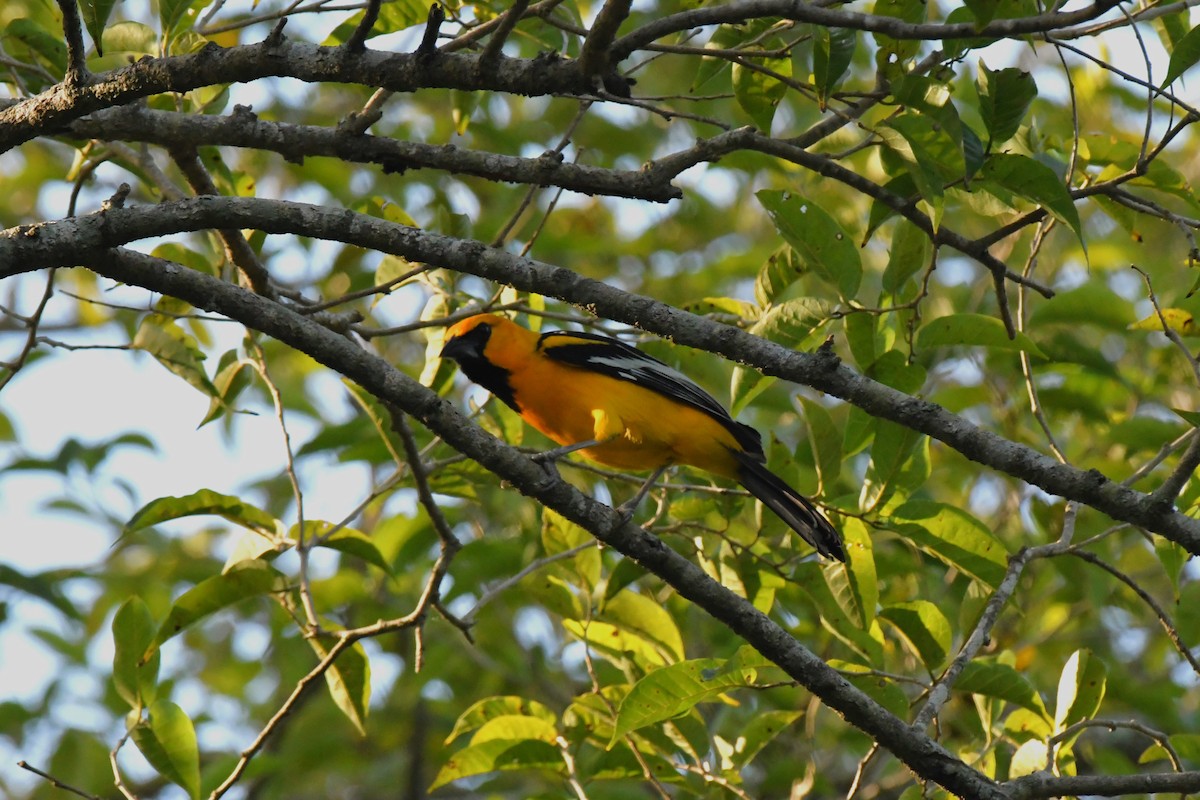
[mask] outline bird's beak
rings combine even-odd
[[[463,336],[457,336],[446,341],[440,353],[440,357],[444,359],[448,359],[458,360],[463,357],[468,357],[472,355],[477,355],[477,349],[474,342],[468,338]]]

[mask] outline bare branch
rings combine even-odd
[[[746,600],[710,578],[702,569],[665,546],[658,538],[627,521],[616,510],[594,501],[560,479],[550,477],[542,467],[474,425],[434,393],[355,344],[280,305],[196,271],[174,268],[158,259],[128,250],[112,250],[96,254],[96,269],[107,277],[175,296],[202,307],[231,316],[307,354],[360,384],[373,394],[411,414],[449,443],[527,494],[592,532],[597,538],[663,578],[681,594],[734,631],[843,716],[851,724],[865,731],[922,777],[948,787],[954,793],[984,800],[1009,800],[994,783],[869,698]],[[415,625],[424,609],[419,605],[412,615],[345,632],[293,694],[317,678],[353,640]],[[278,723],[275,717],[257,740],[257,749]],[[226,792],[236,778],[232,773],[217,791]],[[423,597],[437,594],[432,577]],[[235,772],[239,775],[249,757],[245,753]]]
[[[1153,501],[1151,497],[1110,480],[1097,470],[1079,470],[973,424],[930,401],[910,396],[863,376],[843,364],[831,352],[799,353],[742,331],[556,267],[489,248],[477,242],[459,240],[343,210],[277,200],[201,197],[176,203],[109,211],[0,232],[0,277],[46,267],[78,264],[80,256],[139,239],[213,227],[233,225],[276,233],[294,233],[341,241],[501,282],[522,290],[556,297],[600,315],[760,369],[763,373],[810,386],[851,403],[874,416],[888,419],[942,441],[973,460],[1124,521],[1164,535],[1200,555],[1200,522]]]

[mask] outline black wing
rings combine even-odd
[[[556,331],[543,334],[539,340],[539,348],[550,359],[573,366],[594,371],[616,379],[630,382],[702,411],[724,426],[748,453],[761,458],[763,454],[760,435],[752,428],[735,421],[719,402],[693,381],[675,369],[645,353],[617,339],[590,333]]]

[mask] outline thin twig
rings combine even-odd
[[[320,622],[314,606],[309,579],[309,554],[313,545],[306,531],[303,498],[303,493],[295,466],[294,453],[288,428],[282,395],[269,373],[265,353],[252,336],[249,340],[251,350],[250,354],[258,372],[272,399],[283,442],[285,454],[285,470],[291,486],[296,506],[297,530],[297,542],[296,549],[300,560],[299,575],[300,582],[299,593],[310,632],[320,631]]]
[[[101,800],[97,795],[91,794],[69,784],[63,782],[48,773],[41,770],[30,765],[24,760],[17,761],[17,766],[42,778],[48,782],[51,786],[87,799],[88,800]]]

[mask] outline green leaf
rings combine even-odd
[[[1059,682],[1054,723],[1056,732],[1060,732],[1071,725],[1082,720],[1092,718],[1099,709],[1106,690],[1107,665],[1089,650],[1083,649],[1074,652],[1068,660],[1061,673]]]
[[[883,654],[882,641],[876,624],[860,625],[848,615],[836,598],[822,567],[815,562],[810,561],[799,564],[792,580],[810,597],[817,609],[823,626],[873,665],[878,666],[882,664]]]
[[[990,70],[981,58],[978,63],[978,76],[975,86],[979,102],[979,110],[989,137],[988,148],[1002,144],[1014,136],[1037,94],[1036,82],[1030,73],[1014,67]]]
[[[935,604],[922,600],[891,604],[881,610],[879,616],[892,624],[920,658],[932,674],[944,664],[950,652],[953,633],[949,622]]]
[[[929,501],[915,500],[904,503],[893,511],[890,520],[895,529],[914,544],[940,560],[965,572],[993,588],[1002,581],[1007,569],[1007,553],[1003,545],[988,528],[967,512],[956,507]]]
[[[1132,303],[1116,294],[1103,281],[1093,280],[1072,289],[1059,292],[1053,297],[1039,303],[1033,310],[1028,319],[1032,327],[1049,324],[1080,325],[1095,325],[1109,330],[1122,331],[1135,323],[1136,317]]]
[[[125,601],[114,616],[112,627],[114,646],[113,671],[113,682],[118,695],[136,711],[152,704],[155,700],[160,659],[157,650],[149,660],[142,657],[152,645],[158,626],[145,603],[139,597],[134,596]]]
[[[925,435],[906,426],[883,419],[876,419],[874,438],[871,448],[871,456],[863,481],[860,504],[866,509],[873,510],[882,506],[901,488],[897,480],[904,472],[911,457]]]
[[[847,518],[842,527],[848,562],[830,565],[825,571],[826,581],[842,609],[851,617],[860,628],[867,628],[875,618],[879,597],[878,579],[872,544],[867,529],[860,519]]]
[[[734,765],[740,767],[748,765],[775,737],[795,724],[803,715],[803,711],[783,710],[770,710],[756,713],[753,717],[739,733],[732,758]]]
[[[681,634],[674,618],[662,604],[645,595],[626,589],[607,600],[600,614],[601,619],[614,623],[623,630],[630,631],[655,644],[666,657],[669,663],[682,660],[684,656],[684,646]]]
[[[472,745],[477,745],[487,741],[499,739],[508,741],[532,739],[554,743],[558,735],[556,720],[547,720],[536,717],[521,715],[506,715],[491,719],[478,728],[470,743]]]
[[[130,732],[133,741],[151,765],[164,777],[183,788],[193,800],[198,800],[200,793],[199,753],[195,731],[192,721],[178,706],[168,700],[163,699],[155,702],[150,708],[148,721],[139,722]]]
[[[125,526],[124,533],[128,534],[167,521],[194,515],[215,515],[271,538],[279,535],[282,526],[274,517],[234,497],[204,489],[183,497],[164,497],[151,501],[137,511]]]
[[[1172,83],[1200,60],[1200,24],[1190,30],[1175,46],[1171,52],[1167,74],[1160,86],[1164,88]]]
[[[903,219],[898,222],[893,233],[887,266],[882,277],[881,285],[884,291],[893,295],[897,294],[908,279],[922,271],[929,265],[932,251],[932,244],[928,235],[907,219]]]
[[[149,353],[172,373],[182,378],[188,383],[210,397],[219,396],[219,392],[208,378],[201,364],[205,357],[193,337],[187,333],[171,318],[158,314],[150,314],[140,324],[132,342],[132,347]]]
[[[618,710],[616,726],[609,744],[610,748],[627,734],[653,724],[684,714],[700,703],[711,700],[732,689],[754,685],[758,679],[758,668],[748,666],[724,669],[728,663],[725,659],[703,658],[684,661],[652,671],[636,683],[621,703]]]
[[[881,33],[875,33],[874,37],[877,43],[876,62],[881,75],[891,78],[901,77],[908,72],[907,62],[920,51],[921,42],[913,40],[895,39]],[[871,13],[878,16],[894,17],[909,23],[925,22],[928,14],[928,4],[922,0],[876,0]]]
[[[755,323],[749,328],[749,332],[790,348],[801,349],[811,344],[814,336],[829,321],[832,310],[828,302],[814,298],[803,297],[789,300],[768,307]],[[739,365],[733,369],[731,377],[731,413],[737,415],[777,379],[772,376],[767,376],[755,369]]]
[[[966,665],[954,686],[954,690],[996,698],[1027,709],[1048,720],[1049,715],[1042,699],[1030,682],[1012,667],[998,661],[987,659],[976,659]]]
[[[852,62],[858,39],[858,33],[855,29],[833,28],[820,25],[813,27],[814,39],[812,54],[812,71],[820,110],[825,111],[829,97],[836,89],[849,66]]]
[[[976,179],[990,182],[1045,209],[1050,215],[1065,225],[1083,242],[1080,218],[1069,192],[1053,169],[1030,157],[1018,154],[996,153],[987,158]]]
[[[553,555],[567,551],[582,545],[595,542],[594,537],[585,529],[549,508],[544,508],[542,512],[542,542],[546,555]],[[598,586],[601,576],[601,558],[599,548],[589,547],[574,556],[571,561],[575,573],[583,582],[588,591]]]
[[[809,434],[809,441],[814,453],[816,469],[819,481],[819,494],[824,494],[835,486],[840,475],[842,464],[842,450],[843,434],[824,405],[801,395],[799,401],[803,407],[804,417]]]
[[[365,725],[368,713],[371,686],[369,660],[361,642],[356,643],[341,651],[324,674],[332,698],[336,705],[351,722],[362,736],[366,735]],[[319,658],[323,659],[328,656],[329,651],[319,637],[310,637],[308,641]]]
[[[42,57],[51,67],[53,75],[60,76],[65,74],[68,62],[67,50],[61,36],[53,34],[33,20],[22,17],[9,21],[5,33],[5,37],[10,37],[24,44],[31,51]]]
[[[829,665],[840,672],[848,681],[897,717],[905,719],[909,709],[909,701],[905,693],[893,680],[878,674],[872,674],[869,667],[836,659],[830,659]]]
[[[226,412],[234,412],[233,404],[242,391],[247,387],[258,373],[254,362],[249,359],[239,358],[235,350],[230,350],[223,354],[212,382],[217,393],[212,397],[208,411],[198,427],[204,426]]]
[[[110,54],[124,53],[137,56],[153,56],[158,54],[158,37],[153,28],[135,21],[120,21],[106,28],[103,32],[103,49]]]
[[[162,644],[188,627],[220,610],[249,598],[284,590],[288,583],[286,577],[263,561],[242,561],[230,568],[227,572],[205,579],[177,599],[143,658],[148,658]]]
[[[856,295],[862,280],[862,266],[860,254],[852,239],[835,219],[817,204],[795,193],[772,190],[762,190],[755,194],[770,216],[776,228],[792,248],[802,263],[837,288],[843,298],[850,299]]]
[[[1002,322],[994,317],[972,313],[959,313],[933,319],[921,327],[917,335],[917,350],[925,351],[944,346],[975,346],[1004,351],[1026,352],[1041,358],[1046,357],[1033,341],[1019,330],[1011,340]]]
[[[883,190],[890,194],[912,202],[920,198],[921,194],[914,179],[910,172],[906,171],[884,184]],[[861,244],[865,246],[874,232],[886,221],[899,213],[892,206],[873,198],[869,212],[867,228]]]
[[[193,12],[194,7],[202,7],[208,4],[208,0],[159,0],[159,14],[163,31],[174,37],[183,32],[190,30],[197,16]]]
[[[79,11],[85,26],[95,45],[98,53],[102,55],[102,44],[104,29],[117,0],[79,0]]]
[[[738,104],[750,117],[758,128],[766,133],[770,132],[771,124],[777,108],[787,91],[787,85],[770,75],[736,62],[732,68],[732,81],[734,96]],[[751,55],[748,60],[755,64],[782,76],[790,78],[792,74],[792,63],[790,58],[758,58]]]
[[[380,568],[390,575],[394,573],[392,568],[370,537],[358,530],[343,526],[322,542],[319,546],[331,549],[359,559]],[[309,540],[325,536],[326,532],[334,527],[333,523],[325,521],[305,521],[305,539]],[[292,526],[289,536],[298,541],[298,526]]]
[[[478,729],[490,721],[502,717],[521,716],[532,717],[550,724],[556,723],[557,716],[540,702],[517,696],[496,696],[483,699],[473,704],[460,715],[451,732],[443,742],[448,745],[460,736]]]
[[[566,770],[562,755],[556,745],[535,739],[513,740],[493,739],[477,745],[471,745],[452,754],[439,771],[429,788],[431,792],[455,780],[500,771],[515,771],[536,769],[565,774]]]
[[[920,194],[931,208],[930,217],[935,229],[939,226],[944,207],[944,187],[946,183],[963,180],[966,176],[966,165],[961,136],[957,138],[929,116],[912,112],[906,112],[891,118],[876,129],[884,143],[904,164]]]

